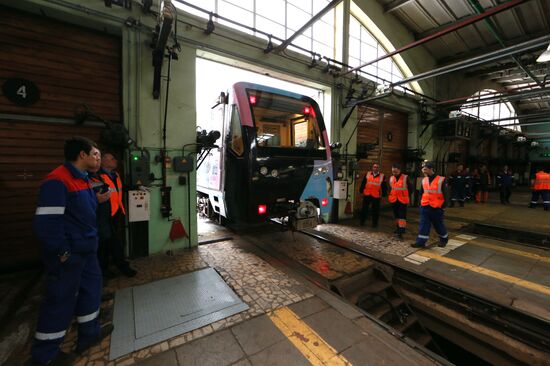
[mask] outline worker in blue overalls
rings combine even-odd
[[[423,163],[422,171],[425,176],[422,182],[421,194],[420,221],[419,233],[415,243],[411,244],[412,247],[419,248],[425,247],[427,241],[430,233],[431,225],[433,225],[439,236],[439,247],[446,247],[448,240],[448,233],[444,223],[444,208],[446,204],[446,199],[447,193],[445,177],[434,174],[434,163],[427,161]]]
[[[66,162],[48,174],[41,185],[38,204],[33,224],[35,232],[42,245],[42,257],[47,277],[45,294],[40,309],[35,338],[31,351],[33,362],[39,365],[70,365],[76,357],[74,353],[63,353],[59,347],[63,340],[72,319],[76,315],[78,326],[78,338],[76,352],[81,353],[99,341],[104,335],[98,321],[102,283],[101,271],[97,259],[96,196],[90,185],[86,171],[97,169],[100,163],[100,154],[93,141],[82,137],[73,137],[65,142],[64,151]],[[111,326],[105,333],[112,331]]]
[[[450,177],[451,192],[452,194],[450,207],[454,207],[456,201],[459,203],[460,207],[463,207],[467,196],[468,184],[469,178],[469,174],[463,170],[463,165],[459,164],[456,170]]]

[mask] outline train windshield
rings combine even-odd
[[[317,115],[318,111],[314,107],[305,97],[301,100],[287,96],[263,91],[253,90],[248,90],[248,96],[256,131],[257,147],[268,147],[298,149],[313,150],[325,150],[325,144],[319,126]]]

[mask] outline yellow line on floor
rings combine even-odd
[[[338,365],[352,365],[342,355],[338,355],[338,352],[322,339],[317,333],[304,322],[291,310],[287,306],[276,310],[268,314],[271,320],[277,327],[288,339],[308,360],[313,366]]]
[[[491,277],[529,289],[546,295],[550,295],[550,287],[524,280],[517,277],[505,274],[468,263],[446,257],[444,257],[426,250],[422,250],[415,253],[423,256],[458,267],[462,268]]]
[[[496,245],[492,244],[471,241],[467,244],[471,244],[494,250],[511,254],[545,262],[550,263],[550,257],[541,256],[537,254],[524,251]]]

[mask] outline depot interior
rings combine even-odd
[[[273,87],[310,97],[319,104],[333,149],[334,180],[345,183],[325,224],[356,225],[363,198],[358,185],[375,162],[389,178],[393,163],[399,163],[405,172],[419,172],[424,160],[432,161],[438,174],[449,176],[461,164],[472,169],[485,165],[493,177],[507,164],[514,175],[514,194],[528,197],[535,173],[550,164],[550,0],[299,0],[206,0],[104,0],[22,0],[0,4],[0,119],[1,199],[0,226],[2,233],[0,265],[4,293],[11,301],[2,309],[2,324],[12,318],[26,298],[21,289],[30,290],[40,277],[40,245],[31,230],[41,178],[63,161],[63,140],[81,134],[120,153],[120,172],[127,187],[141,194],[124,197],[129,212],[124,227],[125,254],[133,261],[195,251],[207,242],[229,240],[239,234],[223,226],[222,218],[209,220],[197,215],[197,168],[208,151],[196,148],[213,128],[209,123],[222,93],[229,94],[234,83],[244,81]],[[424,324],[444,346],[429,348],[433,363],[466,362],[443,356],[465,351],[480,364],[505,362],[497,356],[498,345],[479,347],[462,327],[459,335],[448,335],[432,318]],[[519,350],[508,364],[544,362],[533,352],[524,357]],[[182,223],[185,234],[173,241],[169,236],[175,221]],[[550,214],[534,231],[548,239]],[[524,216],[514,216],[508,225],[525,231]],[[547,247],[538,246],[537,258],[548,265]],[[539,301],[548,304],[549,282],[545,280]],[[470,225],[476,221],[476,211],[463,215]],[[281,145],[292,143],[284,132],[276,142]],[[9,282],[19,277],[24,285],[17,290]],[[24,349],[31,342],[26,338],[12,349]],[[543,344],[525,346],[548,352]],[[258,126],[260,132],[270,133],[267,126]],[[494,205],[499,209],[495,182]],[[529,197],[516,205],[528,206]],[[408,230],[414,232],[418,228],[411,222]],[[538,312],[535,318],[548,323]],[[141,361],[135,352],[131,360]],[[166,346],[167,353],[176,347]]]

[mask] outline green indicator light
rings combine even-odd
[[[138,156],[133,156],[133,160],[137,160],[135,161],[139,160],[139,157]]]

